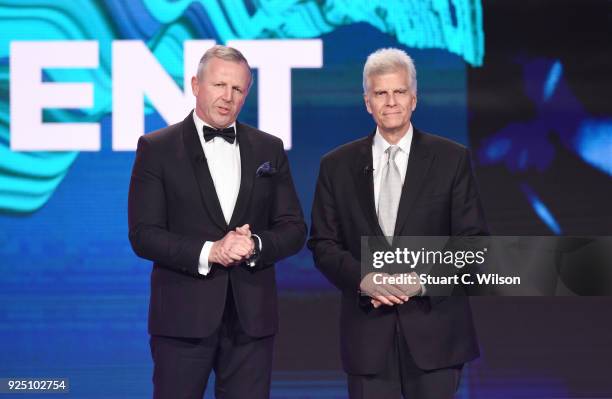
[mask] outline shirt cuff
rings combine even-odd
[[[210,271],[211,265],[208,261],[210,252],[213,244],[214,243],[210,241],[206,241],[204,244],[200,253],[198,268],[198,273],[202,275],[207,275]]]
[[[251,235],[256,238],[258,242],[259,246],[259,250],[260,252],[263,248],[262,242],[260,237],[258,235],[254,234]]]

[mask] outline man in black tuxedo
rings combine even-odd
[[[252,82],[252,74],[246,59],[238,50],[224,46],[215,46],[204,54],[199,63],[197,75],[192,78],[192,90],[196,100],[195,110],[179,123],[143,136],[139,140],[130,186],[128,212],[130,242],[137,255],[153,261],[149,315],[150,342],[154,366],[154,398],[202,398],[212,369],[216,377],[215,392],[217,398],[269,398],[272,361],[273,337],[277,330],[277,298],[274,263],[299,251],[306,239],[306,226],[290,173],[289,164],[280,139],[236,121]]]
[[[467,297],[432,296],[436,287],[423,287],[419,284],[378,285],[373,283],[371,274],[361,275],[361,236],[447,236],[488,234],[472,170],[469,151],[464,147],[441,137],[425,133],[413,127],[410,120],[417,103],[416,71],[412,60],[403,50],[383,49],[370,54],[364,68],[363,79],[365,105],[378,126],[373,134],[337,148],[322,158],[312,211],[312,228],[308,246],[312,250],[316,266],[342,292],[340,330],[342,363],[347,375],[350,398],[452,398],[458,387],[462,364],[479,356],[478,347]]]

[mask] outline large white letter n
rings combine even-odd
[[[143,42],[131,40],[129,41],[114,41],[112,45],[113,97],[113,114],[112,118],[113,130],[112,148],[116,151],[132,151],[136,149],[138,138],[144,133],[145,125],[144,95],[146,95],[157,111],[169,125],[181,121],[193,106],[194,102],[189,82],[190,76],[186,74],[184,79],[186,90],[182,91],[168,74]],[[191,65],[190,71],[196,65]]]

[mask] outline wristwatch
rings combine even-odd
[[[254,267],[256,264],[259,258],[261,251],[261,240],[259,236],[253,234],[252,236],[251,234],[251,239],[253,240],[254,248],[250,256],[247,260],[246,262],[249,267]]]

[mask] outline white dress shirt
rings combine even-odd
[[[241,178],[241,168],[240,151],[237,139],[231,144],[221,137],[215,137],[211,140],[206,142],[203,136],[203,127],[206,126],[212,127],[198,117],[194,111],[193,116],[199,139],[202,146],[214,185],[217,196],[226,222],[229,223],[234,210],[240,186]],[[203,275],[208,275],[211,266],[208,261],[213,242],[207,240],[203,246],[199,259],[198,272]],[[234,122],[230,127],[236,128]]]
[[[382,181],[382,171],[384,167],[384,163],[386,159],[385,152],[392,144],[387,142],[377,129],[372,145],[373,165],[374,193],[375,197],[375,207],[377,215],[378,213],[378,202]],[[405,183],[405,179],[413,135],[413,128],[411,123],[406,133],[396,145],[400,148],[395,157],[395,161],[399,169],[402,185]],[[421,296],[425,295],[427,290],[424,285],[419,284],[421,289],[416,295]]]
[[[384,163],[386,159],[385,152],[392,144],[388,143],[377,129],[376,133],[374,137],[372,146],[373,166],[374,191],[375,203],[375,208],[378,215],[378,203],[382,180],[382,172],[384,167]],[[397,165],[400,172],[401,180],[403,186],[405,178],[413,134],[413,128],[411,123],[406,133],[396,145],[400,148],[395,157],[395,162]]]

